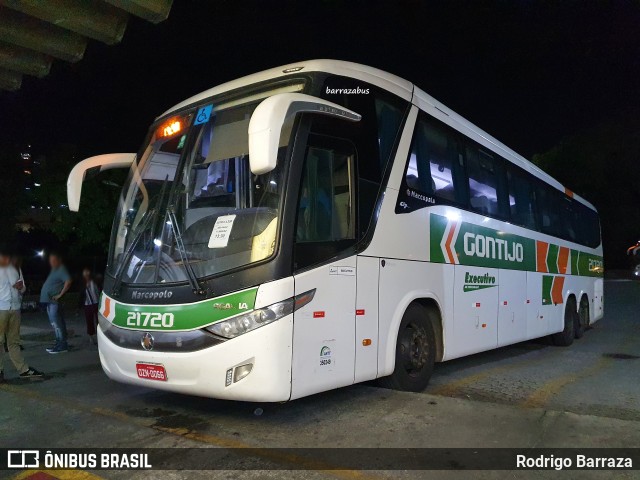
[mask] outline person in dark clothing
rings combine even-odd
[[[87,268],[85,268],[82,273],[82,289],[80,293],[80,301],[84,312],[89,340],[91,344],[96,344],[96,329],[98,317],[98,309],[100,292],[97,284],[93,277],[91,270]]]
[[[56,252],[49,253],[49,261],[51,270],[41,289],[40,302],[46,306],[47,313],[55,335],[55,346],[46,349],[47,353],[54,354],[64,353],[68,351],[66,323],[62,312],[61,299],[71,287],[72,282],[71,277],[63,263],[61,255]]]

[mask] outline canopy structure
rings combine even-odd
[[[94,40],[110,45],[118,44],[122,40],[130,16],[133,15],[155,24],[165,20],[168,16],[174,0],[0,0],[0,90],[16,91],[21,87],[23,75],[29,75],[41,78],[49,74],[53,61],[77,62],[82,59],[88,42]]]

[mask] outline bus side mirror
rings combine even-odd
[[[304,112],[329,115],[353,122],[360,121],[361,115],[334,103],[309,95],[297,93],[283,93],[271,96],[264,100],[257,106],[252,115],[248,126],[249,150],[249,159],[251,172],[257,175],[266,173],[274,169],[277,163],[277,154],[279,146],[282,127],[287,119],[295,114]]]
[[[107,154],[90,157],[80,162],[74,166],[69,175],[67,182],[67,195],[69,210],[75,212],[79,210],[80,201],[83,182],[88,171],[93,171],[97,172],[117,168],[129,168],[134,161],[136,156],[134,153],[117,153],[115,154]]]

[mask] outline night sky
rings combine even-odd
[[[137,150],[151,121],[165,109],[194,94],[228,80],[278,65],[314,58],[332,58],[369,64],[408,79],[526,157],[548,150],[563,139],[613,117],[635,115],[640,105],[640,3],[636,1],[460,2],[395,2],[355,1],[242,2],[231,0],[199,1],[176,0],[168,20],[156,26],[134,18],[130,22],[122,43],[112,48],[91,40],[83,60],[74,65],[56,61],[49,76],[41,80],[27,77],[17,93],[0,92],[0,146],[5,148],[31,142],[34,153],[44,153],[61,143],[75,144],[84,155]]]

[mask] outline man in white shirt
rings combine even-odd
[[[11,263],[11,258],[7,251],[0,250],[0,339],[5,338],[10,359],[22,378],[32,378],[43,377],[42,373],[28,366],[23,357],[20,347],[21,294],[24,290],[24,283],[20,278],[19,273]],[[0,347],[0,383],[4,382],[4,365],[5,355],[4,349]]]

